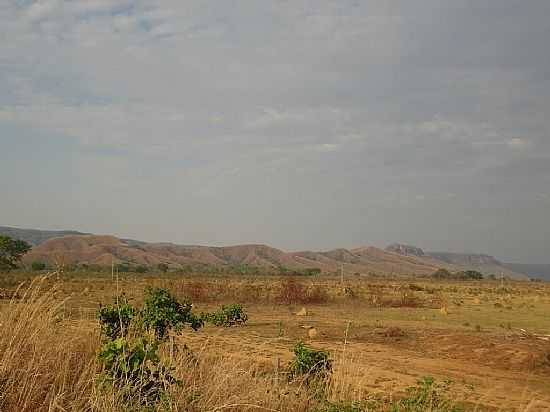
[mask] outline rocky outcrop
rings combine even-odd
[[[414,246],[396,243],[390,245],[385,249],[388,251],[400,254],[405,256],[409,256],[424,257],[425,255],[424,251],[420,248]]]

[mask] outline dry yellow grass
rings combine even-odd
[[[63,319],[63,307],[65,300],[58,299],[58,285],[52,285],[51,278],[44,277],[33,280],[29,287],[18,290],[20,298],[13,299],[0,313],[0,322],[2,330],[0,337],[0,410],[4,412],[65,411],[99,411],[103,412],[126,411],[127,405],[115,391],[100,389],[96,383],[97,365],[96,359],[100,344],[98,332],[87,323]],[[200,350],[197,357],[190,357],[182,350],[172,360],[176,376],[183,382],[183,386],[174,386],[165,410],[176,411],[307,411],[314,401],[304,388],[289,385],[284,378],[264,369],[262,365],[229,357],[215,356]]]
[[[440,360],[427,357],[415,358],[415,340],[395,340],[375,333],[381,322],[386,326],[401,326],[409,333],[426,327],[428,315],[435,328],[452,325],[456,332],[430,336],[428,343],[440,351],[449,342],[460,338],[463,344],[477,345],[474,331],[463,337],[462,319],[475,315],[485,329],[490,328],[496,314],[508,314],[505,308],[495,308],[492,303],[496,301],[534,312],[524,320],[521,309],[515,312],[514,322],[533,322],[534,330],[548,327],[537,316],[539,305],[548,303],[548,292],[545,286],[518,285],[505,294],[492,290],[493,286],[438,284],[439,290],[425,294],[418,292],[415,302],[428,303],[425,307],[407,307],[405,312],[392,306],[402,298],[399,290],[408,285],[386,285],[382,282],[365,284],[358,281],[351,285],[357,296],[349,301],[334,301],[333,290],[337,290],[337,282],[320,280],[331,300],[326,304],[307,307],[307,322],[315,325],[319,333],[311,339],[314,346],[330,348],[334,361],[334,373],[328,384],[327,397],[334,400],[357,400],[372,397],[390,397],[407,386],[386,388],[385,380],[395,381],[398,369],[422,370],[427,373],[453,367],[456,375],[471,365],[461,358]],[[89,306],[96,298],[107,303],[117,287],[104,288],[109,282],[88,280],[58,281],[56,276],[35,279],[19,289],[10,303],[0,306],[0,412],[46,411],[50,412],[73,411],[107,412],[128,411],[127,405],[116,390],[99,389],[97,356],[101,343],[97,323],[78,309],[80,305]],[[175,367],[175,376],[183,382],[181,386],[173,386],[164,410],[193,412],[206,411],[252,411],[313,412],[319,400],[299,382],[289,383],[284,374],[292,343],[305,333],[294,309],[283,305],[274,308],[259,303],[249,308],[254,319],[250,326],[228,330],[210,328],[195,334],[188,331],[177,337],[175,353],[165,346],[161,350],[161,356]],[[485,391],[470,400],[491,406],[496,398],[503,397],[500,406],[518,389],[522,378],[538,386],[541,375],[495,369],[486,379],[503,378],[505,393]],[[177,294],[185,294],[187,284],[194,290],[214,285],[214,289],[228,279],[181,280],[167,279],[127,280],[117,286],[135,296],[146,282],[166,287]],[[276,279],[246,281],[235,279],[231,288],[234,295],[254,291],[272,302],[281,283]],[[536,391],[548,395],[546,389],[539,387],[517,395],[514,408],[498,407],[494,410],[537,411],[550,410],[544,399],[532,399]],[[437,308],[442,299],[457,303],[448,316],[441,316]],[[373,303],[372,295],[393,305],[387,309]],[[490,365],[479,365],[478,376],[492,370]],[[494,335],[484,335],[479,341],[496,340]],[[189,345],[194,356],[190,357],[183,348]],[[206,307],[216,301],[209,295]],[[434,305],[430,304],[432,297],[438,298]],[[485,410],[481,405],[470,410]],[[221,296],[224,301],[233,297]]]
[[[86,395],[91,391],[95,370],[94,361],[98,340],[96,334],[68,323],[60,321],[59,314],[64,301],[56,298],[56,289],[49,284],[49,278],[34,279],[28,288],[19,291],[22,299],[13,299],[8,306],[3,308],[0,317],[2,332],[0,336],[0,410],[6,411],[71,410],[84,410],[87,402]]]

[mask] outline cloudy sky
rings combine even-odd
[[[546,0],[422,0],[414,1],[320,0],[236,1],[182,0],[2,0],[0,6],[0,224],[47,229],[74,229],[158,241],[220,245],[250,242],[265,243],[288,250],[377,245],[400,241],[435,250],[490,253],[508,261],[550,263],[550,2]]]

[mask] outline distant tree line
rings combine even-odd
[[[437,279],[462,280],[481,280],[484,278],[483,274],[477,271],[473,270],[460,271],[453,273],[446,269],[442,268],[432,274],[432,278]]]

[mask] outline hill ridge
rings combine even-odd
[[[528,277],[505,266],[492,256],[481,254],[461,254],[446,252],[425,252],[417,247],[395,243],[384,249],[369,245],[365,245],[349,249],[343,248],[336,248],[326,251],[311,251],[287,252],[262,243],[254,243],[223,246],[181,245],[169,242],[158,242],[154,243],[120,238],[110,235],[97,235],[73,231],[46,231],[0,227],[0,234],[4,234],[24,240],[32,238],[33,249],[24,257],[24,262],[41,261],[47,263],[52,263],[61,256],[66,264],[86,264],[109,265],[113,262],[125,262],[131,264],[152,266],[164,263],[174,267],[201,265],[220,267],[231,267],[238,266],[257,267],[269,271],[288,269],[295,270],[318,269],[325,273],[338,272],[343,268],[346,273],[369,273],[403,275],[429,275],[442,268],[454,271],[469,269],[477,270],[483,273],[503,274],[518,279],[527,279]]]

